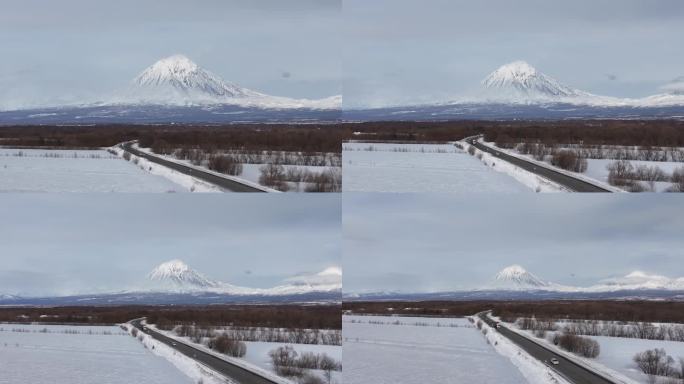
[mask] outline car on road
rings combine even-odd
[[[559,363],[559,360],[556,358],[554,357],[550,359],[551,364],[556,365],[560,364]]]
[[[172,342],[173,347],[174,346],[177,346],[177,342]]]

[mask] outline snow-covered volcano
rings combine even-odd
[[[566,97],[588,96],[587,93],[574,89],[563,84],[551,77],[539,71],[524,61],[517,61],[503,65],[486,77],[482,82],[483,86],[494,95],[498,95],[506,97],[521,98],[544,99]]]
[[[334,96],[320,100],[296,99],[269,95],[245,88],[225,80],[211,72],[202,68],[186,56],[178,54],[160,60],[148,67],[134,79],[131,85],[119,95],[112,99],[112,104],[135,105],[198,106],[227,105],[234,105],[246,107],[285,109],[341,109],[341,96]]]
[[[207,278],[198,272],[189,268],[182,260],[172,260],[165,262],[154,268],[148,276],[150,280],[162,286],[166,286],[170,288],[176,288],[184,290],[200,290],[216,288],[222,284]]]
[[[312,274],[303,274],[286,280],[283,285],[270,288],[256,288],[242,287],[210,279],[201,273],[191,268],[181,260],[172,260],[163,263],[154,268],[148,275],[148,282],[145,286],[145,291],[164,292],[211,292],[220,294],[239,295],[295,295],[316,292],[330,292],[341,290],[341,270],[337,267],[328,268],[321,272]]]
[[[494,287],[498,289],[526,290],[529,289],[545,289],[549,288],[553,285],[542,280],[519,265],[512,265],[503,269],[496,274],[494,278]]]
[[[161,102],[167,100],[174,101],[205,101],[209,102],[233,98],[264,97],[264,95],[225,81],[212,73],[203,69],[184,55],[176,55],[159,60],[150,66],[135,78],[133,82],[134,86],[133,90],[138,94],[148,96],[152,99],[158,97]]]

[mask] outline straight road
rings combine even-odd
[[[170,161],[164,159],[136,149],[132,147],[133,142],[127,142],[122,144],[121,145],[124,150],[136,156],[144,158],[150,161],[185,174],[218,186],[225,190],[233,192],[265,192],[252,186],[222,177],[187,166]]]
[[[491,148],[482,144],[477,141],[478,137],[467,139],[467,142],[478,149],[504,161],[511,163],[525,170],[538,175],[554,182],[574,192],[612,192],[587,182],[547,168],[539,166],[533,163]]]
[[[556,371],[566,379],[572,383],[579,384],[617,384],[583,367],[543,346],[540,345],[517,333],[512,331],[504,326],[496,327],[496,321],[488,317],[486,311],[478,314],[479,317],[496,331],[520,347],[532,356]],[[560,362],[556,365],[550,363],[550,358],[555,358]]]
[[[163,335],[146,327],[141,324],[141,319],[131,321],[131,324],[140,331],[165,344],[179,352],[197,361],[222,374],[226,377],[240,384],[277,384],[277,383],[261,376],[248,370],[218,358],[212,355]]]

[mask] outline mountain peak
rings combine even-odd
[[[250,96],[263,96],[258,93],[227,82],[210,72],[205,70],[184,55],[178,54],[160,60],[148,67],[134,79],[135,92],[143,95],[151,101],[165,103],[171,100],[175,100],[181,103],[194,103],[226,101],[235,98],[244,98]]]
[[[550,284],[542,280],[525,270],[522,266],[516,264],[507,267],[503,269],[496,274],[495,279],[500,285],[503,285],[508,288],[515,288],[519,289],[524,288],[537,288],[550,286],[548,285]]]
[[[338,267],[334,266],[325,269],[317,274],[319,276],[342,276],[342,269]]]
[[[177,54],[159,60],[149,67],[160,72],[166,72],[172,74],[181,74],[189,72],[197,71],[200,67],[186,56],[181,54]]]
[[[570,97],[584,95],[581,91],[576,90],[565,85],[539,71],[525,61],[515,61],[504,65],[488,75],[482,82],[486,89],[495,91],[497,95],[503,94],[504,97],[508,96],[516,99],[525,98],[523,99]]]
[[[176,259],[159,264],[147,277],[151,280],[174,286],[175,288],[189,289],[210,288],[220,286],[218,283],[207,278],[192,269],[181,260]]]

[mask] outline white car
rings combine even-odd
[[[176,342],[172,342],[173,347],[174,346],[177,346],[177,343]]]
[[[559,363],[559,360],[556,358],[554,357],[550,359],[551,364],[556,365],[560,364]]]

